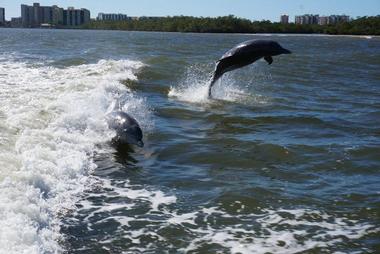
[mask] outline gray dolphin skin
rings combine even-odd
[[[107,115],[107,122],[110,129],[114,129],[117,135],[114,139],[117,143],[122,144],[133,144],[143,148],[144,144],[142,140],[143,136],[142,131],[137,121],[125,112],[119,111],[115,111]]]
[[[251,40],[240,43],[233,48],[226,52],[217,62],[213,76],[211,82],[209,86],[208,96],[211,97],[211,93],[212,87],[217,80],[225,73],[251,64],[260,59],[263,58],[270,64],[273,62],[272,56],[276,56],[282,54],[291,54],[291,51],[284,48],[278,43],[276,41],[268,40]]]

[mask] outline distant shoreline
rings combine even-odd
[[[380,16],[370,17],[364,17],[348,22],[341,22],[333,24],[323,25],[313,24],[277,23],[273,23],[269,21],[252,21],[240,18],[231,15],[227,16],[214,18],[207,18],[186,16],[164,17],[138,20],[120,21],[92,21],[82,26],[82,28],[87,29],[114,30],[137,31],[177,32],[209,33],[266,34],[317,34],[340,35],[347,35],[370,36],[380,35]]]
[[[14,28],[8,27],[0,27],[0,29],[4,29],[33,30],[60,30],[95,31],[110,31],[133,32],[141,32],[164,33],[170,33],[193,34],[204,34],[215,35],[219,34],[240,35],[246,35],[269,36],[292,36],[297,37],[295,36],[326,37],[346,37],[363,38],[367,39],[376,38],[380,38],[380,35],[362,34],[363,35],[357,34],[335,34],[313,33],[227,33],[221,32],[217,33],[213,32],[214,33],[202,32],[184,32],[172,31],[174,32],[168,31],[150,31],[132,30],[110,29],[96,29],[79,27],[77,28],[32,28],[12,27]]]
[[[380,16],[366,17],[359,18],[351,21],[342,21],[337,23],[324,25],[315,24],[273,23],[267,20],[259,21],[254,21],[240,18],[232,15],[214,18],[208,17],[176,16],[170,17],[154,17],[143,19],[121,20],[117,21],[111,20],[93,20],[80,26],[74,26],[51,25],[43,29],[78,29],[101,30],[139,31],[152,32],[176,32],[185,33],[244,34],[299,34],[308,35],[312,34],[319,35],[336,35],[359,36],[380,36]]]

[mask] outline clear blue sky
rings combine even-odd
[[[278,21],[281,14],[289,14],[292,22],[294,19],[294,15],[304,14],[308,13],[324,15],[339,14],[346,14],[352,17],[361,16],[371,16],[380,15],[380,0],[39,0],[30,1],[28,0],[0,0],[0,7],[6,8],[6,17],[8,20],[12,17],[20,16],[20,4],[31,4],[38,1],[41,5],[56,5],[66,8],[69,6],[73,6],[77,8],[86,8],[90,10],[93,18],[97,16],[98,12],[115,13],[123,13],[132,16],[167,16],[180,15],[203,16],[219,16],[232,14],[237,16],[254,20],[268,19],[274,21]]]

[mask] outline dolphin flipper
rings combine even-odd
[[[270,66],[273,62],[273,58],[270,56],[265,56],[264,58],[266,62],[267,60],[267,62]]]

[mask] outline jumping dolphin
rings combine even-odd
[[[114,141],[120,144],[133,144],[143,148],[144,144],[142,140],[143,136],[142,131],[137,121],[125,112],[119,111],[114,111],[107,115],[107,121],[109,128],[114,129],[117,134],[113,141]]]
[[[253,63],[263,57],[270,65],[273,61],[272,56],[283,54],[291,54],[291,51],[287,50],[280,46],[277,42],[270,40],[251,40],[240,43],[233,48],[226,52],[217,62],[213,76],[210,84],[208,94],[211,98],[211,91],[212,87],[217,80],[225,73],[245,66]]]

